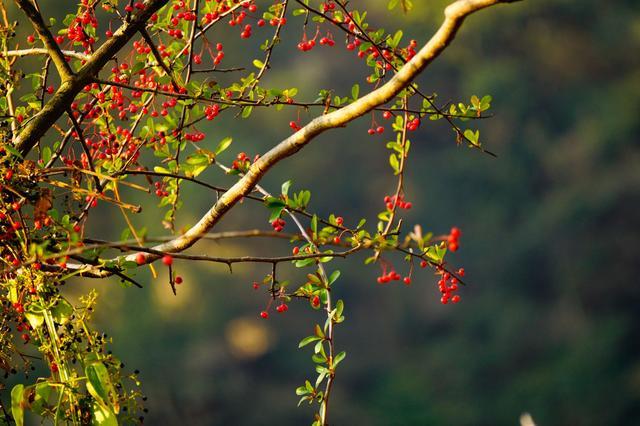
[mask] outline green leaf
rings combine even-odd
[[[60,324],[64,324],[68,322],[70,318],[74,311],[72,305],[64,299],[60,298],[57,302],[55,306],[51,310],[51,312],[55,321]]]
[[[344,303],[342,299],[339,299],[336,304],[336,310],[335,308],[336,317],[341,317],[344,309]]]
[[[49,398],[50,397],[52,388],[48,382],[40,382],[35,385],[35,396],[30,408],[32,411],[41,416],[45,415],[45,413],[48,408],[47,406]]]
[[[11,154],[16,157],[20,159],[23,159],[23,157],[21,153],[15,149],[12,145],[8,144],[3,144],[4,149]]]
[[[403,32],[399,29],[394,35],[393,37],[389,37],[388,41],[387,39],[387,44],[391,47],[395,49],[399,44],[403,36]]]
[[[40,327],[44,322],[44,316],[41,310],[36,308],[32,302],[26,307],[25,312],[25,316],[29,322],[32,328],[36,329]]]
[[[352,99],[355,100],[353,101],[358,100],[360,88],[358,83],[354,84],[351,90]]]
[[[109,374],[107,369],[103,363],[99,361],[89,363],[85,368],[85,374],[87,378],[86,386],[88,391],[98,404],[107,411],[111,412],[112,408],[111,399],[111,395],[115,395],[115,391],[111,382]],[[106,419],[108,413],[103,412]]]
[[[103,426],[118,426],[118,421],[116,416],[111,410],[107,408],[102,406],[95,401],[92,405],[92,410],[93,424]]]
[[[264,67],[264,63],[261,61],[257,59],[255,59],[253,60],[253,64],[256,68],[260,69]]]
[[[320,340],[320,337],[314,336],[308,336],[303,339],[300,342],[298,347],[301,348],[315,341]]]
[[[289,189],[292,183],[292,182],[290,179],[282,184],[281,191],[282,195],[287,196],[288,194]]]
[[[480,145],[479,142],[479,137],[480,135],[479,130],[473,131],[470,129],[468,129],[464,131],[464,136],[469,140],[471,144],[478,146]]]
[[[334,368],[346,357],[346,353],[344,350],[337,355],[335,357],[333,361],[333,366]]]
[[[299,268],[305,267],[311,265],[315,263],[316,259],[314,258],[308,258],[304,259],[301,259],[294,262],[295,266]]]
[[[243,108],[241,116],[243,117],[241,118],[247,118],[251,115],[253,108],[253,106],[248,106]]]
[[[17,426],[24,426],[24,412],[23,403],[24,385],[19,384],[14,386],[11,392],[11,409],[14,420]]]
[[[232,142],[232,138],[230,137],[226,137],[219,143],[214,151],[216,156],[220,154],[224,151],[230,146]]]
[[[328,285],[331,285],[340,277],[341,273],[339,270],[336,270],[332,272],[328,280]]]
[[[400,164],[398,158],[395,154],[390,154],[389,161],[390,166],[391,166],[394,171],[394,174],[399,174]]]

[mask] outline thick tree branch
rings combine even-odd
[[[436,33],[418,53],[408,62],[385,84],[349,105],[341,109],[316,118],[297,132],[281,142],[259,158],[242,178],[220,197],[207,213],[191,228],[185,233],[168,242],[156,246],[151,250],[174,253],[182,251],[192,246],[206,233],[239,201],[253,190],[263,176],[275,165],[282,160],[296,153],[317,136],[327,130],[343,126],[361,116],[391,100],[412,82],[435,58],[441,54],[454,38],[458,30],[467,16],[482,9],[501,3],[509,3],[514,0],[459,0],[446,7],[444,21]],[[106,276],[104,271],[95,271],[89,265],[82,275]],[[146,262],[151,262],[157,259],[158,255],[146,253]],[[125,260],[133,261],[136,255],[128,255]]]
[[[71,69],[55,40],[45,23],[41,14],[29,0],[15,0],[15,1],[19,8],[23,10],[31,22],[39,37],[44,44],[46,49],[58,71],[62,81],[64,81],[72,77],[73,74]]]
[[[77,74],[64,81],[56,93],[38,114],[24,128],[16,138],[15,147],[25,156],[46,132],[66,110],[78,93],[82,90],[85,85],[93,80],[108,61],[125,46],[130,39],[144,26],[153,14],[166,4],[169,0],[150,0],[145,4],[145,8],[141,11],[130,21],[125,23],[94,52]],[[15,0],[19,2],[28,2],[25,0]]]

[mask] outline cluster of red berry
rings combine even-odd
[[[406,126],[408,131],[413,131],[417,130],[421,123],[420,119],[416,117],[408,121]]]
[[[137,41],[137,40],[133,42],[133,46],[137,53],[140,54],[148,54],[151,52],[151,48],[143,41]],[[107,37],[113,36],[111,31],[107,31],[106,33]]]
[[[196,132],[194,133],[185,133],[184,138],[188,141],[195,142],[199,142],[205,139],[205,133],[201,132]]]
[[[327,37],[322,37],[319,42],[321,45],[325,45],[331,47],[335,45],[335,42],[331,36],[330,35]]]
[[[450,251],[454,252],[458,250],[459,246],[459,239],[461,235],[461,232],[459,228],[455,227],[451,228],[450,233],[447,238],[448,248]]]
[[[316,38],[307,40],[305,34],[305,36],[302,41],[299,42],[297,46],[298,50],[305,52],[308,51],[312,50],[316,43],[314,39]]]
[[[376,126],[378,127],[373,127],[369,128],[367,132],[368,132],[369,135],[382,134],[384,131],[385,130],[383,126]]]
[[[157,181],[154,184],[154,185],[156,189],[155,191],[155,195],[159,197],[165,197],[169,195],[169,192],[164,189],[165,186],[163,182]]]
[[[204,109],[204,113],[208,120],[210,121],[217,117],[220,112],[220,106],[217,104],[212,104],[214,105],[209,105]]]
[[[381,275],[377,277],[377,282],[380,284],[384,284],[388,283],[392,281],[400,281],[402,277],[394,270],[392,270],[388,272],[384,271]],[[411,283],[411,279],[407,275],[403,280],[407,285]]]
[[[281,232],[286,224],[286,223],[283,219],[279,218],[277,218],[271,222],[271,225],[276,232]]]
[[[436,272],[442,276],[438,282],[439,289],[442,294],[441,301],[442,304],[446,304],[450,301],[453,303],[457,303],[460,301],[460,297],[458,294],[454,294],[458,289],[458,279],[448,272],[444,271],[442,268],[438,268]],[[457,272],[459,276],[464,276],[464,269],[460,268]]]
[[[412,208],[412,203],[404,201],[404,195],[398,194],[399,195],[388,196],[388,195],[384,197],[384,201],[386,205],[387,210],[391,211],[396,207],[407,210]]]
[[[231,169],[241,171],[246,171],[251,163],[251,159],[247,156],[245,152],[240,152],[235,159],[232,164]],[[258,156],[257,155],[254,161],[257,160]]]
[[[335,10],[336,5],[333,1],[329,1],[325,3],[323,3],[321,4],[321,8],[324,13],[326,13]]]

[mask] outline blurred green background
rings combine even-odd
[[[483,11],[468,19],[452,46],[418,80],[424,92],[438,92],[441,102],[492,94],[494,118],[478,122],[487,148],[499,155],[497,159],[455,145],[453,134],[444,122],[427,123],[414,135],[405,190],[414,207],[406,216],[407,231],[416,222],[439,234],[456,225],[463,229],[462,249],[449,260],[466,268],[469,285],[461,290],[462,303],[442,307],[433,275],[419,270],[412,286],[380,286],[374,281],[379,267],[362,265],[363,257],[334,262],[344,273],[334,292],[346,302],[347,321],[337,329],[336,344],[349,354],[338,374],[332,404],[332,425],[514,425],[522,412],[530,412],[539,425],[640,425],[640,197],[640,2],[634,0],[605,2],[594,0],[530,0]],[[314,375],[309,351],[297,350],[297,344],[322,317],[303,303],[292,303],[289,313],[262,320],[257,316],[267,302],[264,294],[253,291],[250,284],[270,271],[265,267],[237,266],[231,275],[224,267],[176,262],[185,281],[174,298],[165,279],[151,280],[146,270],[137,276],[147,284],[143,290],[121,288],[116,281],[78,281],[73,292],[97,287],[101,295],[97,324],[115,339],[113,349],[131,369],[140,368],[144,391],[148,396],[148,424],[233,425],[307,424],[313,411],[305,406],[296,409],[295,387]],[[313,192],[311,208],[323,214],[340,213],[351,226],[364,216],[373,224],[383,199],[394,187],[383,138],[367,136],[368,117],[349,126],[323,135],[296,156],[281,163],[262,183],[276,192],[283,181],[292,177],[295,189],[308,188]],[[300,19],[291,18],[265,86],[300,88],[299,100],[313,100],[319,87],[334,87],[346,94],[353,83],[362,82],[367,70],[342,49],[317,48],[305,54],[294,50],[302,29]],[[226,158],[244,149],[250,156],[264,151],[290,133],[287,123],[299,114],[293,110],[256,112],[249,121],[232,120],[228,113],[209,127],[211,147],[229,133],[235,141]],[[352,7],[371,7],[369,21],[390,31],[405,27],[405,37],[425,42],[439,24],[444,1],[417,0],[410,15],[386,12],[386,2],[353,2]],[[288,244],[253,240],[198,244],[192,252],[220,255],[289,253]],[[266,209],[247,203],[225,218],[218,229],[268,228]],[[184,185],[185,203],[179,223],[190,224],[212,203],[212,194]],[[250,64],[252,50],[234,34],[224,38],[229,64]],[[152,236],[161,233],[158,210],[150,202],[135,224],[150,226]],[[112,239],[124,227],[116,209],[106,208],[95,235],[105,235],[104,223],[113,223]],[[205,179],[222,184],[230,181],[215,171]],[[293,282],[302,280],[301,271],[288,270]],[[45,12],[58,2],[43,2]],[[302,123],[313,116],[301,110]]]

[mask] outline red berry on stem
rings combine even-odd
[[[168,255],[163,256],[162,261],[166,266],[168,266],[172,265],[173,261],[173,257],[172,256],[167,254]]]
[[[451,229],[450,234],[453,238],[458,239],[460,238],[461,234],[460,228],[454,227],[452,228]]]

